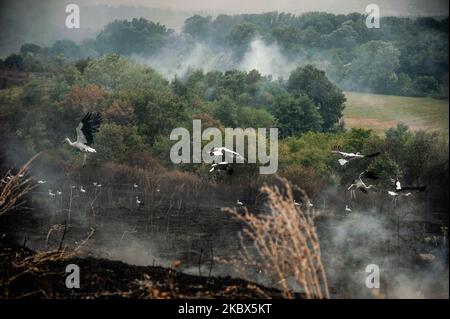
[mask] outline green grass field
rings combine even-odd
[[[351,92],[345,92],[347,100],[344,112],[344,120],[347,128],[358,127],[370,128],[382,135],[386,129],[394,126],[401,121],[406,124],[413,130],[439,131],[449,135],[449,100],[439,100],[428,98],[420,98],[382,95]]]

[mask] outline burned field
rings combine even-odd
[[[2,258],[0,264],[1,269],[0,274],[2,285],[2,298],[85,298],[89,299],[94,298],[196,298],[282,298],[280,291],[268,288],[240,279],[228,277],[205,277],[183,274],[175,269],[152,266],[138,266],[126,264],[122,262],[90,257],[82,258],[75,257],[69,258],[62,258],[57,254],[40,260],[36,253],[22,247],[10,247],[0,246],[0,254]],[[83,284],[79,289],[67,289],[65,282],[66,273],[65,269],[68,264],[77,264],[82,270],[79,278]],[[299,293],[296,297],[302,297]]]
[[[1,283],[2,298],[301,298],[305,298],[302,287],[292,275],[285,276],[289,285],[283,288],[274,267],[254,251],[255,242],[246,236],[241,236],[248,223],[238,217],[249,213],[259,221],[270,215],[271,210],[289,211],[292,200],[275,209],[269,205],[268,196],[255,187],[237,188],[223,180],[215,180],[205,185],[194,179],[181,183],[173,175],[159,176],[120,173],[101,180],[101,188],[92,183],[89,172],[82,178],[54,176],[53,180],[46,180],[45,186],[38,185],[26,195],[26,204],[1,216],[1,242],[2,246]],[[330,207],[342,207],[341,195],[337,193],[315,201],[317,207],[304,212],[314,215],[314,222],[320,242],[321,256],[327,277],[330,298],[351,297],[382,298],[444,296],[447,286],[440,278],[445,277],[448,257],[447,240],[441,227],[444,216],[436,215],[433,220],[411,212],[418,207],[393,208],[389,201],[380,201],[375,193],[350,212]],[[382,287],[374,292],[364,287],[365,268],[371,262],[383,266]],[[70,263],[80,267],[81,288],[68,290],[65,283],[67,277],[66,268]],[[284,231],[273,232],[284,227],[275,222],[265,230],[277,242],[285,238]],[[270,251],[282,262],[281,267],[292,262],[282,252],[275,249]],[[62,193],[53,197],[47,191],[49,187]],[[243,247],[250,251],[250,256],[242,258]],[[287,218],[294,221],[298,212],[295,207],[294,215]],[[293,274],[292,269],[288,267],[282,273]],[[300,259],[295,259],[291,264],[301,265]],[[237,205],[237,198],[246,205]],[[225,211],[226,206],[236,214]],[[142,203],[137,204],[136,195]],[[296,229],[302,229],[301,222]]]

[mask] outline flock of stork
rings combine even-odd
[[[386,191],[388,195],[392,197],[392,203],[397,204],[398,199],[402,197],[407,197],[411,196],[415,192],[422,192],[426,190],[426,186],[402,186],[400,181],[397,176],[396,178],[391,178],[392,188]],[[348,189],[350,192],[350,199],[356,199],[356,191],[359,190],[366,195],[370,189],[377,190],[376,186],[369,184],[368,186],[362,179],[377,179],[378,175],[372,171],[366,170],[361,172],[358,177],[354,179]],[[336,155],[340,157],[338,161],[341,166],[344,166],[348,163],[353,160],[367,158],[371,158],[380,155],[380,152],[375,153],[367,155],[360,154],[359,152],[355,153],[349,153],[343,152],[339,150],[332,150],[331,152]],[[346,206],[345,211],[351,211],[347,204]]]
[[[83,168],[86,163],[87,153],[96,153],[95,149],[91,147],[94,135],[99,129],[102,119],[101,115],[97,112],[93,113],[88,112],[81,120],[76,129],[77,136],[76,140],[72,142],[69,138],[64,138],[70,146],[74,147],[83,152]],[[232,175],[234,170],[232,163],[223,159],[225,156],[233,158],[245,159],[242,155],[227,148],[223,147],[216,147],[211,150],[209,154],[215,158],[209,171],[211,173],[217,172]],[[372,189],[378,191],[374,185],[366,184],[362,179],[378,179],[377,174],[369,170],[365,170],[359,174],[359,176],[352,181],[351,185],[347,189],[350,193],[350,199],[356,199],[356,193],[358,190],[366,194]],[[421,192],[426,190],[426,186],[402,186],[397,177],[391,180],[393,187],[385,192],[392,197],[392,201],[395,205],[400,197],[409,197],[415,192]],[[380,152],[367,155],[360,154],[359,152],[353,153],[349,153],[338,150],[332,150],[331,153],[339,157],[338,162],[343,167],[355,160],[374,157],[380,155]],[[59,190],[55,193],[49,190],[49,196],[54,197],[62,194]],[[144,206],[143,202],[137,195],[135,199],[138,206]],[[93,182],[94,188],[101,188],[101,183]],[[239,199],[235,202],[239,206],[246,206]],[[294,206],[302,206],[304,203],[299,203],[294,200]],[[85,193],[86,191],[82,185],[78,191]],[[351,209],[347,204],[344,211],[351,212]],[[43,184],[46,182],[39,179],[38,184]],[[312,203],[308,201],[307,206],[313,207]],[[132,186],[137,189],[137,183]],[[75,189],[75,186],[70,187]]]

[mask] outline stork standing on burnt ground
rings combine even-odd
[[[348,189],[350,191],[351,199],[356,199],[356,191],[359,190],[363,193],[367,194],[368,190],[372,189],[376,190],[376,187],[373,185],[367,185],[363,182],[362,178],[376,179],[379,177],[374,172],[365,170],[359,174],[358,178],[354,179]]]
[[[140,207],[144,206],[144,202],[142,200],[141,201],[137,195],[135,198],[135,199],[137,206]]]
[[[300,199],[300,203],[298,202],[294,199],[294,206],[301,207],[303,207],[303,203],[304,204],[302,199]],[[308,200],[306,204],[306,206],[311,208],[314,207],[313,203],[312,203]]]
[[[100,126],[102,119],[100,113],[94,112],[95,113],[88,112],[83,118],[76,129],[77,137],[76,141],[72,142],[69,138],[66,137],[65,140],[72,146],[78,149],[84,153],[83,166],[84,167],[86,163],[87,153],[94,153],[97,151],[91,147],[93,140],[93,136],[98,130]]]
[[[96,189],[100,189],[102,186],[102,184],[98,182],[93,182],[93,187]]]
[[[338,161],[341,166],[344,166],[349,162],[353,160],[365,158],[369,158],[374,157],[380,155],[380,151],[372,154],[364,155],[359,152],[353,153],[341,152],[343,151],[337,150],[332,150],[331,153],[336,155],[340,157]]]
[[[395,205],[400,197],[407,197],[411,196],[414,192],[422,192],[426,190],[426,186],[402,186],[398,178],[394,179],[391,179],[391,181],[395,186],[395,190],[388,190],[387,193],[392,197],[392,201]]]
[[[239,207],[245,206],[243,202],[242,203],[239,199],[237,200],[236,201],[236,205]]]

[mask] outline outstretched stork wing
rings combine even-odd
[[[93,141],[93,136],[98,130],[100,126],[102,119],[100,113],[92,113],[88,112],[83,118],[76,129],[77,133],[77,142],[81,142],[87,145],[91,145]]]
[[[380,152],[377,152],[372,154],[366,155],[363,156],[368,158],[377,156],[381,154]]]
[[[218,149],[225,153],[229,153],[234,155],[238,158],[243,159],[245,158],[240,154],[227,148],[223,147]]]
[[[373,179],[378,179],[378,174],[375,173],[375,172],[367,170],[366,170],[361,173],[360,172],[359,178],[364,178],[362,177],[366,178]]]
[[[403,187],[402,186],[401,191],[414,190],[418,192],[422,192],[426,190],[426,186],[419,186],[415,187],[405,186],[407,187]]]

